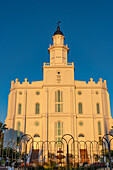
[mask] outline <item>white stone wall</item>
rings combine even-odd
[[[99,81],[96,85],[94,81],[92,85],[90,80],[87,85],[86,82],[74,81],[74,84],[70,82],[70,86],[65,84],[65,85],[55,83],[49,84],[41,81],[42,82],[36,82],[29,84],[25,85],[18,82],[18,85],[14,84],[9,95],[8,106],[8,112],[6,120],[6,124],[8,125],[9,129],[17,130],[17,122],[21,122],[21,133],[27,133],[33,136],[36,134],[39,134],[41,140],[47,140],[47,114],[48,116],[48,140],[55,140],[55,122],[59,121],[63,122],[63,134],[68,133],[74,135],[75,139],[79,140],[78,135],[80,134],[84,134],[84,140],[98,140],[98,121],[102,122],[101,123],[101,127],[102,137],[107,131],[109,132],[111,127],[112,121],[110,110],[109,95],[106,88],[106,84],[101,82],[101,86]],[[55,113],[55,91],[60,90],[63,92],[63,113]],[[35,107],[36,103],[40,103],[40,114],[38,115],[35,114]],[[80,101],[83,105],[83,113],[81,114],[78,113],[78,104]],[[22,105],[21,115],[18,115],[18,104],[21,103]],[[100,114],[97,114],[96,103],[99,103],[100,107]],[[35,121],[39,122],[39,126],[35,126]],[[26,117],[26,132],[25,129],[25,115]],[[39,95],[35,95],[38,90],[40,93]],[[79,122],[83,122],[82,126],[79,125]],[[107,129],[105,129],[105,122],[107,125]],[[77,94],[81,91],[81,95]],[[35,83],[35,88],[33,87]],[[22,93],[20,96],[20,92]],[[58,68],[55,69],[58,70]]]

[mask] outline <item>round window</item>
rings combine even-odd
[[[38,91],[37,90],[36,95],[39,95],[41,93]]]
[[[79,125],[82,126],[83,124],[83,122],[79,122]]]
[[[60,72],[57,72],[57,74],[60,74]]]
[[[78,95],[81,95],[83,93],[80,91],[78,91]]]
[[[39,126],[39,122],[36,121],[35,124],[35,126]]]
[[[22,95],[22,92],[20,90],[19,94]]]

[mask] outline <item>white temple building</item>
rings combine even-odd
[[[91,77],[89,82],[83,81],[74,80],[74,63],[67,63],[67,54],[69,53],[69,49],[67,45],[64,45],[64,40],[65,38],[58,24],[57,29],[52,38],[53,40],[53,44],[49,46],[48,51],[50,55],[50,63],[43,63],[43,81],[34,81],[30,84],[27,79],[21,84],[18,79],[11,81],[11,87],[10,92],[8,98],[8,107],[7,116],[5,122],[7,124],[8,130],[5,136],[6,140],[10,139],[11,140],[18,140],[22,134],[29,134],[33,137],[40,141],[47,141],[60,140],[63,134],[70,134],[77,140],[92,140],[100,141],[103,135],[110,132],[113,127],[113,121],[111,116],[109,95],[107,87],[106,80],[99,79],[99,80],[96,84]]]

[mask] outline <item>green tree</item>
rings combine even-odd
[[[1,121],[0,123],[0,141],[1,145],[3,143],[4,131],[9,128],[5,127],[8,125],[2,123]]]

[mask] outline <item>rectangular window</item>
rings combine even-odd
[[[40,113],[40,104],[38,102],[36,105],[36,109],[35,113],[38,114]]]
[[[63,96],[61,91],[61,102],[63,102]]]
[[[62,135],[61,134],[60,122],[58,122],[58,136]]]
[[[55,112],[63,112],[63,104],[55,104]]]
[[[99,145],[102,145],[102,137],[99,137]]]
[[[21,104],[19,104],[18,107],[18,114],[21,114]]]
[[[59,128],[58,131],[58,135],[61,135],[60,130]]]
[[[82,114],[82,103],[78,103],[78,110],[79,114]]]
[[[63,92],[62,92],[58,90],[58,91],[55,92],[55,112],[63,112]]]
[[[58,137],[58,147],[61,147],[61,137]]]
[[[55,104],[55,112],[57,112],[57,104]]]
[[[61,141],[61,137],[58,137],[58,141]]]
[[[58,92],[55,92],[55,102],[58,102],[58,94],[57,96]]]
[[[17,136],[20,136],[20,129],[21,123],[19,121],[17,124]]]
[[[58,102],[60,102],[60,91],[58,91]]]
[[[55,125],[55,136],[57,136],[57,122]]]
[[[55,137],[55,141],[57,142],[57,137]]]
[[[98,135],[101,135],[101,122],[98,122]]]
[[[61,112],[63,112],[63,104],[61,104]]]
[[[60,104],[58,104],[58,112],[60,112]]]
[[[20,136],[20,127],[17,131],[17,136]]]
[[[63,123],[59,121],[55,123],[55,141],[57,141],[57,146],[60,147],[61,147],[61,142],[58,141],[62,141],[61,140],[63,133]]]
[[[18,135],[17,140],[17,144],[19,147],[20,141],[20,137]]]
[[[100,110],[99,103],[97,103],[97,114],[100,114]]]

